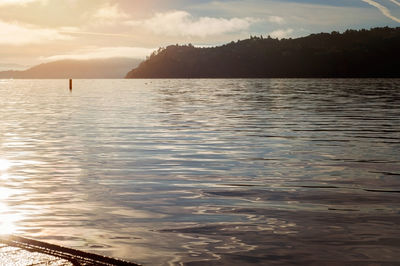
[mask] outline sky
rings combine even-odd
[[[299,37],[314,33],[387,26],[400,28],[400,0],[0,0],[0,70],[13,69],[23,69],[40,63],[64,59],[88,59],[95,58],[128,57],[143,59],[156,49],[172,44],[186,44],[191,43],[198,46],[213,46],[254,36],[267,35],[276,38]]]

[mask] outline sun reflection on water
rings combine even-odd
[[[12,212],[9,206],[5,204],[1,203],[0,204],[0,235],[9,235],[14,233],[18,230],[17,229],[16,223],[21,219],[21,214]]]
[[[11,166],[11,162],[7,160],[3,159],[0,159],[0,171],[4,171],[8,170]]]
[[[16,224],[22,218],[20,213],[16,212],[7,204],[7,200],[9,200],[13,195],[18,194],[16,190],[11,188],[6,188],[4,181],[9,179],[9,175],[7,171],[12,165],[12,163],[5,159],[0,159],[0,218],[0,235],[9,235],[15,233],[17,229]]]

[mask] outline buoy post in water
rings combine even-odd
[[[72,79],[69,79],[69,90],[72,91]]]

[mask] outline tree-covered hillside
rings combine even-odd
[[[149,58],[127,74],[127,78],[245,78],[300,77],[400,77],[400,27],[396,28],[385,27],[368,30],[348,30],[342,34],[337,32],[314,34],[305,37],[294,39],[273,39],[269,37],[252,37],[248,39],[230,43],[222,46],[210,48],[197,48],[191,45],[180,46],[174,45],[163,48],[152,54]]]

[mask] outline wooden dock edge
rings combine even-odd
[[[84,265],[87,266],[95,265],[104,266],[140,266],[139,264],[104,256],[86,252],[70,248],[60,246],[19,236],[13,235],[8,235],[6,236],[0,236],[0,242],[8,245],[13,247],[17,247],[29,251],[36,252],[49,255],[60,258],[70,261],[73,265],[78,266]]]

